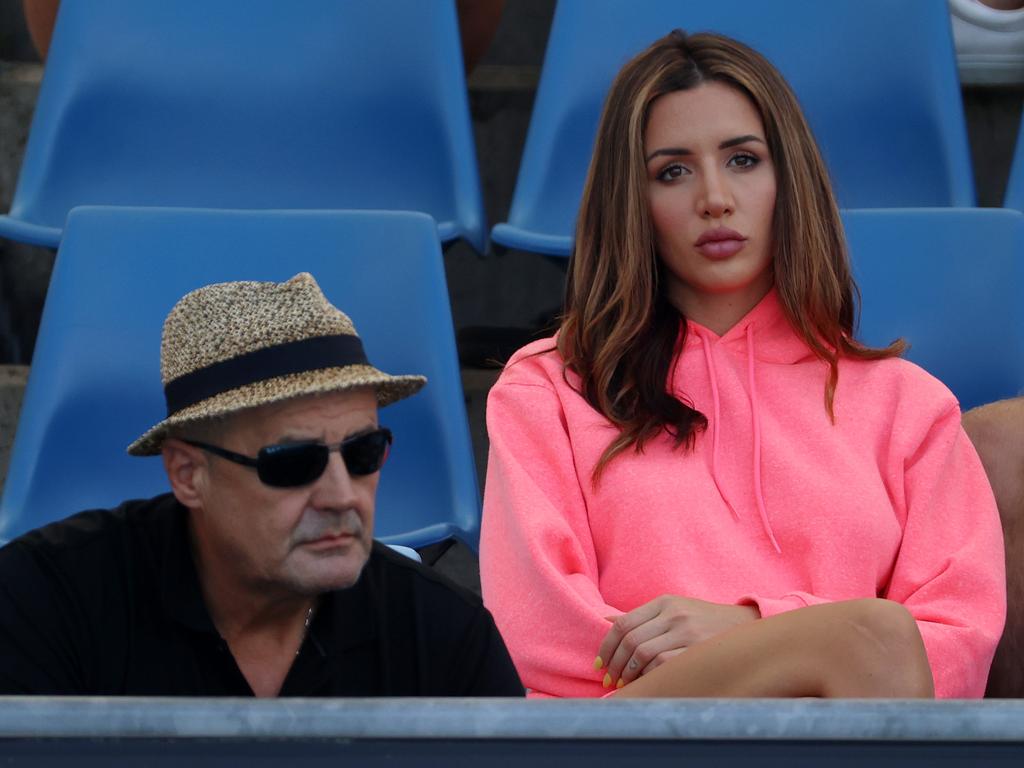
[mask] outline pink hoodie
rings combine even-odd
[[[617,431],[575,391],[577,376],[565,381],[553,338],[532,343],[512,357],[488,399],[489,454],[480,557],[483,593],[526,686],[537,696],[599,696],[606,693],[592,662],[610,625],[604,617],[626,612],[665,593],[729,604],[757,604],[763,617],[821,602],[879,596],[902,603],[917,618],[940,697],[981,697],[1005,616],[1004,554],[998,511],[981,463],[961,426],[958,402],[941,382],[905,360],[841,360],[833,426],[824,408],[825,367],[791,329],[774,290],[722,337],[690,321],[684,348],[674,367],[672,389],[709,418],[692,452],[675,448],[665,434],[650,442],[641,455],[629,450],[610,462],[595,489],[591,471]]]

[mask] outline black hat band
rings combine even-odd
[[[224,392],[258,382],[281,376],[317,370],[355,365],[369,365],[360,339],[353,335],[336,335],[314,337],[264,348],[221,361],[181,376],[167,383],[164,388],[168,417],[190,406]]]

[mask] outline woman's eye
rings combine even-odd
[[[755,155],[743,153],[745,154],[741,154],[735,155],[730,159],[729,163],[734,166],[742,169],[751,168],[757,165],[761,161]]]
[[[687,169],[683,166],[679,164],[672,164],[663,169],[657,176],[657,179],[661,181],[669,181],[678,178],[687,173]]]

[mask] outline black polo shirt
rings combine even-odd
[[[89,511],[29,533],[0,549],[0,694],[249,696],[253,693],[211,620],[203,600],[189,542],[186,510],[169,494],[149,500],[128,502],[112,511]],[[477,597],[434,572],[376,542],[365,569],[354,587],[324,594],[304,642],[282,686],[281,696],[520,696],[524,691],[491,617]]]

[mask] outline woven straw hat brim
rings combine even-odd
[[[343,367],[314,370],[267,379],[221,393],[183,409],[152,427],[128,447],[128,453],[135,456],[149,456],[159,454],[169,428],[217,416],[222,416],[265,405],[308,395],[347,391],[362,387],[374,387],[380,408],[417,393],[425,385],[426,377],[416,375],[389,375],[369,365],[350,365]]]

